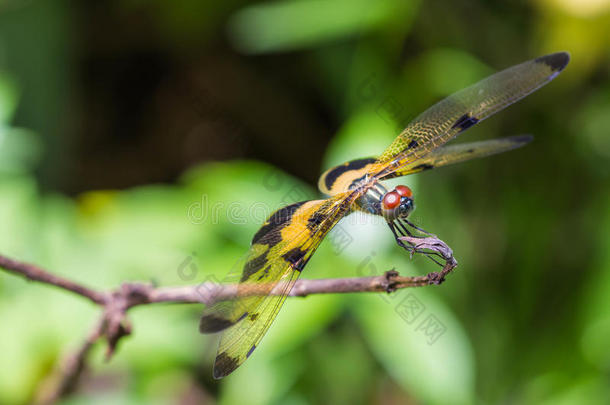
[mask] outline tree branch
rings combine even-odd
[[[40,282],[56,286],[80,295],[91,300],[96,304],[103,305],[106,303],[106,297],[104,294],[67,279],[54,275],[34,265],[17,261],[0,254],[0,267],[13,273],[24,276],[28,280]]]
[[[170,287],[156,287],[148,283],[124,283],[114,290],[108,291],[98,291],[73,281],[55,275],[35,265],[22,262],[0,255],[0,267],[12,273],[23,276],[29,280],[45,283],[80,295],[101,306],[103,310],[101,317],[78,350],[68,355],[62,362],[57,375],[45,381],[37,397],[40,404],[51,404],[73,391],[76,386],[85,367],[87,355],[92,347],[100,338],[105,337],[108,345],[106,354],[107,360],[112,356],[121,338],[131,333],[131,326],[126,315],[129,309],[136,306],[157,303],[202,303],[209,305],[215,302],[234,298],[237,296],[277,294],[281,290],[280,285],[249,285],[223,284],[212,282],[204,282],[197,285]],[[439,239],[432,235],[428,237],[403,237],[399,238],[411,245],[411,253],[422,253],[427,251],[444,259],[446,264],[440,272],[432,272],[425,276],[408,277],[399,275],[394,269],[377,276],[345,278],[298,280],[288,295],[302,297],[314,294],[367,292],[391,292],[402,288],[415,287],[442,283],[446,275],[454,269],[457,265],[450,248]]]
[[[35,403],[41,405],[47,405],[56,403],[60,399],[74,391],[86,366],[86,360],[89,353],[95,342],[103,335],[104,325],[103,316],[94,326],[85,340],[79,348],[67,354],[62,360],[57,373],[44,380],[37,394]]]

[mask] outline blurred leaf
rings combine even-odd
[[[610,394],[607,383],[603,380],[594,376],[584,378],[572,379],[555,385],[552,389],[546,392],[543,391],[544,395],[538,396],[533,395],[528,398],[523,398],[523,403],[534,403],[544,405],[567,405],[576,404],[601,405],[607,403],[607,399]],[[555,373],[554,377],[559,377]]]
[[[284,355],[281,359],[272,362],[268,356],[252,356],[248,361],[248,365],[241,368],[231,375],[222,380],[219,403],[228,405],[245,403],[255,405],[261,405],[279,402],[281,398],[293,385],[302,369],[302,365],[297,356]]]
[[[214,233],[220,233],[227,238],[248,247],[255,232],[274,211],[282,206],[296,202],[314,198],[316,194],[311,187],[273,167],[259,162],[244,161],[213,163],[189,171],[183,179],[189,189],[199,194],[197,199],[194,203],[192,213],[193,222]]]
[[[35,221],[39,204],[36,186],[34,179],[27,176],[1,176],[0,183],[0,224],[2,224],[2,232],[0,232],[0,245],[4,254],[15,255],[23,259],[27,259],[33,256],[34,252],[31,247],[32,237],[36,227]]]
[[[160,405],[166,402],[153,397],[149,398],[143,398],[139,393],[123,392],[118,391],[114,392],[78,393],[59,402],[62,405],[103,405],[107,404],[120,405]]]
[[[445,48],[440,48],[428,51],[419,57],[415,62],[420,73],[418,76],[423,78],[428,89],[432,91],[433,96],[438,97],[444,97],[469,86],[486,77],[494,72],[492,69],[485,65],[468,53],[457,49]]]
[[[189,220],[186,210],[190,201],[187,193],[174,187],[162,186],[146,186],[119,193],[112,191],[83,194],[79,199],[79,208],[78,223],[82,238],[86,241],[88,249],[96,249],[90,252],[98,260],[88,266],[91,272],[90,277],[99,285],[114,285],[125,280],[126,274],[130,278],[143,279],[155,279],[162,283],[174,284],[177,279],[177,268],[184,259],[187,253],[191,253],[193,243],[197,238],[198,230]],[[93,270],[100,265],[98,271]]]
[[[598,15],[602,15],[610,11],[610,1],[606,0],[547,0],[547,2],[552,4],[568,13],[572,14],[579,17],[593,17]]]
[[[537,7],[540,17],[536,22],[536,44],[538,48],[543,48],[538,52],[545,53],[566,50],[571,53],[571,59],[570,66],[562,82],[573,80],[579,82],[586,77],[586,73],[594,72],[600,64],[607,63],[608,47],[610,43],[610,13],[607,12],[608,0],[537,0]]]
[[[392,128],[381,116],[371,111],[367,111],[358,114],[354,114],[343,126],[331,141],[327,149],[325,156],[324,170],[351,160],[368,157],[374,157],[381,154],[386,147],[390,144],[397,135]]]
[[[196,315],[204,306],[198,305],[164,306],[159,306],[148,308],[139,308],[130,312],[130,318],[137,327],[137,339],[126,339],[121,345],[121,353],[122,361],[126,360],[133,367],[138,369],[142,373],[164,373],[169,368],[184,364],[197,365],[198,361],[197,353],[203,348],[208,346],[209,336],[199,334],[197,328],[197,319]],[[154,356],[149,355],[154,352]]]
[[[610,371],[610,352],[607,345],[610,340],[610,250],[607,249],[607,245],[610,240],[610,213],[607,209],[602,218],[596,218],[596,224],[598,231],[597,239],[599,256],[592,265],[598,271],[592,272],[585,291],[587,292],[581,303],[581,309],[585,322],[581,332],[580,348],[585,358],[598,369],[606,372]],[[606,194],[605,198],[601,199],[596,206],[608,208],[610,201],[610,194]]]
[[[241,10],[232,18],[229,27],[231,37],[236,47],[244,52],[259,53],[307,48],[344,38],[356,36],[381,27],[397,17],[408,20],[416,2],[408,2],[396,0],[384,0],[373,2],[362,0],[288,0],[255,5]]]
[[[610,169],[608,163],[610,160],[610,137],[608,131],[610,127],[610,101],[608,97],[609,90],[608,86],[597,90],[589,95],[575,117],[571,122],[571,132],[583,156],[583,158],[590,170],[606,176],[610,174]]]
[[[342,300],[340,295],[320,295],[303,298],[289,298],[287,302],[282,309],[267,335],[245,365],[241,367],[230,376],[226,378],[226,382],[223,386],[223,403],[236,403],[263,404],[268,403],[273,399],[278,399],[295,380],[301,368],[294,360],[286,359],[287,353],[300,347],[307,341],[312,339],[323,330],[342,308]],[[260,383],[252,383],[253,378]]]
[[[412,395],[426,403],[439,404],[468,404],[474,401],[474,378],[475,374],[473,356],[471,345],[462,326],[449,309],[439,298],[435,289],[418,289],[413,291],[403,290],[393,295],[367,296],[359,296],[354,310],[363,327],[363,332],[373,351],[388,373]]]
[[[33,170],[38,162],[41,155],[41,144],[40,140],[33,132],[23,129],[0,126],[0,172],[29,172]]]
[[[265,339],[265,348],[261,348],[261,352],[265,352],[272,356],[278,356],[283,353],[293,350],[312,338],[323,330],[338,314],[343,308],[344,299],[340,294],[333,295],[316,295],[302,298],[296,297],[289,299],[275,321],[273,328]]]
[[[96,309],[85,304],[81,298],[41,284],[28,283],[21,278],[12,277],[2,281],[3,287],[14,294],[4,294],[0,300],[0,312],[5,330],[11,333],[0,333],[0,345],[3,349],[2,360],[4,367],[0,367],[0,403],[25,403],[28,396],[35,390],[42,379],[51,370],[60,354],[79,345],[83,336],[97,313]]]
[[[11,78],[4,73],[0,73],[0,123],[7,124],[12,118],[18,102],[18,91],[17,86]]]

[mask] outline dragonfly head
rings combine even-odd
[[[398,185],[394,190],[390,191],[383,196],[381,205],[384,216],[392,220],[400,218],[407,218],[414,209],[415,207],[413,199],[413,194],[410,188],[403,185]]]

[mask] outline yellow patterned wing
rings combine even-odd
[[[357,197],[355,193],[345,193],[329,199],[302,202],[287,206],[273,213],[253,238],[252,244],[240,273],[236,296],[229,300],[221,301],[205,309],[200,322],[200,332],[211,333],[225,330],[221,338],[214,366],[214,378],[221,378],[231,373],[251,355],[270,326],[302,270],[328,232],[350,210],[353,200]]]
[[[318,183],[318,187],[321,192],[327,195],[336,195],[348,190],[372,170],[370,169],[375,166],[377,162],[377,158],[363,158],[353,160],[329,169],[320,176]]]
[[[552,80],[565,68],[569,61],[569,53],[559,52],[534,59],[509,68],[494,74],[485,79],[442,100],[415,118],[383,153],[370,173],[378,179],[384,178],[404,166],[424,156],[444,144],[457,135],[479,122],[531,93]]]

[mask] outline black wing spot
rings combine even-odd
[[[323,213],[333,204],[332,200],[328,200],[322,204],[311,216],[308,220],[306,225],[308,230],[315,233],[328,217],[328,214]]]
[[[416,140],[412,140],[407,146],[407,149],[413,149],[419,146],[418,142]]]
[[[424,163],[413,167],[411,170],[415,171],[420,170],[420,171],[427,170],[434,168],[434,166],[433,165]]]
[[[562,71],[568,63],[570,59],[569,53],[564,52],[561,52],[543,56],[542,56],[534,60],[537,63],[541,63],[545,64],[550,67],[552,71],[558,72]]]
[[[238,358],[233,358],[226,354],[226,352],[222,352],[217,356],[215,361],[213,375],[215,379],[219,379],[226,376],[232,372],[239,366],[239,362]]]
[[[323,214],[318,211],[317,211],[308,219],[307,228],[311,230],[315,229],[323,222],[326,217],[327,216]]]
[[[256,347],[256,345],[253,345],[248,352],[246,356],[246,358],[250,358],[248,357],[252,354]]]
[[[348,188],[350,190],[355,190],[362,182],[368,175],[369,174],[366,174],[356,179],[354,179]]]
[[[258,313],[255,313],[251,314],[249,318],[251,321],[255,321],[258,317],[259,315]]]
[[[261,274],[257,279],[257,281],[259,281],[263,279],[264,277],[268,275],[269,271],[269,270],[271,266],[270,265],[266,267]]]
[[[514,136],[507,138],[507,139],[516,144],[525,144],[531,142],[535,138],[531,135],[527,134],[525,135],[520,135]]]
[[[267,250],[262,254],[248,261],[244,266],[242,276],[239,282],[243,282],[249,279],[249,277],[258,272],[267,262],[267,255],[269,251]]]
[[[468,114],[465,114],[459,118],[454,124],[451,129],[459,128],[461,133],[462,132],[479,122],[478,118],[472,117]]]
[[[283,255],[281,257],[289,263],[290,263],[293,268],[301,272],[307,262],[303,259],[307,252],[297,247],[292,249]]]
[[[199,329],[201,333],[215,333],[223,330],[233,325],[234,323],[228,319],[218,316],[218,314],[209,314],[201,317],[200,322]]]
[[[377,160],[374,158],[364,158],[351,161],[344,164],[336,167],[327,173],[324,180],[326,186],[328,190],[331,190],[333,185],[340,176],[345,173],[352,170],[359,170],[363,168],[369,164],[373,163]]]
[[[278,210],[273,213],[261,228],[257,231],[252,240],[252,244],[258,243],[267,245],[271,247],[274,246],[281,241],[281,229],[288,225],[294,214],[306,201],[289,205]]]

